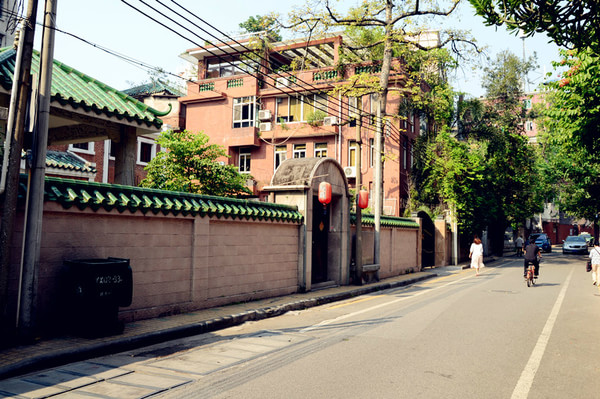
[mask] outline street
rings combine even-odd
[[[600,389],[600,348],[597,344],[600,328],[598,313],[600,294],[585,269],[585,257],[554,253],[544,255],[538,283],[529,289],[522,278],[522,259],[513,257],[500,259],[486,267],[478,278],[471,269],[456,271],[409,287],[388,290],[219,331],[69,365],[0,382],[0,393],[19,391],[20,397],[91,398],[328,398],[535,398],[596,397]],[[81,370],[98,370],[94,378],[77,376]],[[27,389],[44,380],[46,389]]]

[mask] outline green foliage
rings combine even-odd
[[[506,25],[508,29],[516,34],[520,32],[530,36],[537,32],[544,32],[560,46],[584,49],[588,47],[597,54],[600,54],[600,43],[598,39],[598,26],[600,26],[600,3],[596,0],[560,1],[538,0],[468,0],[475,9],[477,14],[483,17],[487,25]]]
[[[456,211],[459,230],[469,236],[487,228],[493,241],[493,248],[497,253],[502,250],[504,229],[509,225],[521,225],[526,219],[542,209],[543,200],[542,187],[537,169],[535,148],[529,145],[523,133],[524,116],[519,79],[522,75],[522,70],[514,67],[518,60],[504,54],[489,68],[490,78],[507,83],[497,84],[491,81],[487,93],[491,100],[484,102],[474,99],[458,102],[458,136],[449,136],[446,126],[440,134],[420,137],[415,146],[415,167],[413,171],[414,190],[412,197],[418,202],[429,205],[432,209],[440,205]]]
[[[240,174],[234,165],[222,165],[217,162],[218,158],[227,156],[223,148],[217,145],[208,143],[209,139],[207,135],[200,133],[166,131],[162,132],[157,142],[163,150],[146,166],[147,176],[139,185],[144,187],[220,196],[235,196],[243,194],[251,194],[250,190],[245,185],[250,176]]]
[[[245,32],[252,33],[264,31],[267,31],[270,38],[275,41],[281,41],[282,39],[279,29],[277,29],[277,19],[273,16],[263,16],[257,15],[255,16],[251,16],[245,21],[239,24],[239,27],[243,29]]]
[[[600,58],[590,49],[578,51],[562,51],[563,61],[554,64],[556,68],[569,68],[563,75],[560,81],[550,83],[549,107],[544,113],[548,133],[544,140],[543,154],[548,164],[548,172],[555,184],[557,200],[562,210],[572,215],[593,220],[600,207],[600,161],[598,157],[600,150]]]
[[[313,126],[317,126],[321,124],[323,120],[327,115],[327,113],[321,110],[317,109],[313,111],[312,111],[307,114],[306,121],[309,125]]]

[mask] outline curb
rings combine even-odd
[[[378,283],[357,287],[348,291],[315,297],[287,303],[276,306],[256,309],[191,324],[143,334],[131,337],[122,337],[116,338],[111,342],[98,343],[74,350],[61,350],[31,357],[8,366],[0,367],[0,379],[9,378],[44,369],[59,366],[100,356],[108,355],[191,336],[215,331],[243,324],[248,321],[255,321],[280,316],[290,311],[301,310],[370,293],[409,285],[438,276],[437,272],[401,281]]]

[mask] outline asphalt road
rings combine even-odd
[[[502,259],[487,267],[478,278],[472,270],[458,271],[405,288],[384,291],[219,331],[48,370],[46,394],[71,383],[74,389],[53,397],[62,398],[272,398],[593,398],[600,392],[600,320],[598,316],[600,294],[585,271],[585,257],[551,253],[544,256],[537,286],[528,288],[522,277],[522,260],[514,258]],[[64,377],[68,371],[94,367],[98,373],[111,373],[103,382],[92,384]],[[23,397],[40,397],[42,392],[28,392],[22,388]]]

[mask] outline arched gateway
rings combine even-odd
[[[309,290],[328,285],[344,285],[349,283],[350,222],[349,205],[350,197],[347,181],[341,165],[333,158],[300,158],[285,160],[278,168],[271,181],[271,185],[263,189],[271,192],[270,202],[297,206],[299,211],[304,215],[303,233],[299,236],[302,241],[299,246],[299,282],[301,290]],[[332,202],[324,207],[318,200],[318,186],[323,181],[330,183],[332,187]]]

